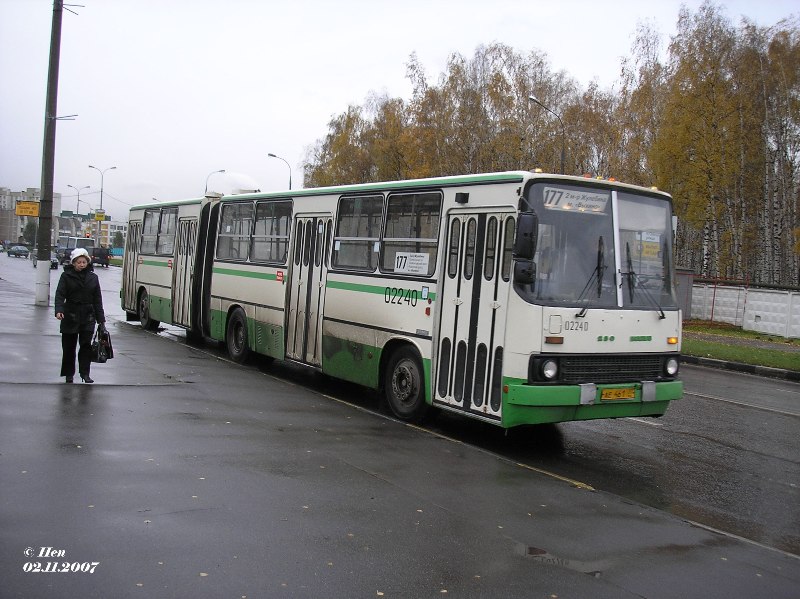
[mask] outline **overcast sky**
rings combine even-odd
[[[162,201],[202,196],[209,173],[223,168],[229,172],[210,176],[209,189],[227,193],[239,188],[286,189],[289,183],[289,167],[266,154],[275,153],[291,165],[293,187],[301,187],[304,150],[326,134],[328,121],[352,104],[362,104],[371,92],[409,99],[411,89],[405,73],[409,57],[414,51],[433,82],[445,68],[447,57],[455,51],[470,58],[478,45],[501,42],[525,55],[535,48],[548,54],[553,71],[563,70],[584,85],[595,79],[605,89],[618,80],[621,57],[629,54],[637,23],[648,22],[662,33],[665,45],[674,31],[681,3],[696,11],[701,0],[559,0],[282,0],[66,0],[78,15],[64,11],[59,82],[58,115],[78,115],[77,119],[58,121],[54,191],[64,194],[63,209],[76,209],[75,187],[92,186],[80,195],[93,208],[99,207],[100,174],[87,166],[118,167],[105,173],[103,206],[116,220],[126,220],[127,206],[156,198]],[[0,185],[17,191],[40,186],[45,100],[53,0],[0,0]],[[743,15],[765,27],[798,12],[796,0],[726,0],[726,13],[736,24]]]

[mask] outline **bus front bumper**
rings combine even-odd
[[[670,401],[680,399],[683,394],[683,384],[681,380],[660,382],[646,381],[622,384],[540,385],[531,385],[519,380],[506,381],[503,390],[502,425],[507,428],[523,424],[538,424],[577,420],[647,416],[660,416],[665,413]]]

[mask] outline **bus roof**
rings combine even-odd
[[[607,187],[626,188],[637,192],[664,196],[670,198],[668,193],[655,189],[608,179],[527,171],[506,171],[499,172],[380,182],[344,185],[269,192],[261,192],[223,196],[224,202],[238,199],[276,198],[297,197],[385,190],[423,188],[505,183],[521,183],[527,179],[558,180],[578,183],[584,185],[591,183]]]
[[[470,185],[480,185],[504,183],[521,183],[528,179],[555,180],[578,183],[584,185],[591,183],[604,187],[626,188],[636,192],[662,196],[671,200],[671,196],[667,193],[656,189],[622,182],[610,179],[527,171],[505,171],[499,172],[450,176],[333,186],[264,192],[258,192],[220,196],[216,194],[207,198],[197,198],[177,201],[157,202],[132,206],[131,210],[140,210],[148,208],[198,204],[211,198],[219,198],[223,201],[231,201],[245,199],[255,199],[301,197],[399,189],[422,189],[436,187],[448,187]]]
[[[185,205],[198,204],[202,203],[206,198],[193,198],[189,199],[172,201],[159,201],[131,206],[130,210],[152,208],[156,206],[161,207],[165,207]]]
[[[232,196],[225,196],[224,199],[259,198],[267,197],[306,196],[335,194],[382,190],[455,186],[470,184],[484,184],[518,182],[522,182],[528,173],[521,171],[503,172],[452,176],[392,181],[343,185],[302,189],[298,190],[254,193]]]

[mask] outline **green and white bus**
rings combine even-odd
[[[668,193],[612,181],[518,171],[215,197],[136,206],[130,212],[121,297],[123,310],[149,330],[163,322],[187,329],[187,338],[221,340],[233,361],[242,362],[252,353],[300,363],[334,377],[382,390],[392,411],[403,420],[419,420],[431,406],[477,418],[502,427],[589,419],[661,415],[682,393],[679,371],[682,316],[674,294],[672,203]]]

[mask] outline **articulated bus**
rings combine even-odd
[[[392,412],[403,420],[419,420],[430,406],[456,412],[505,427],[589,419],[664,415],[670,401],[682,397],[682,383],[678,378],[682,318],[674,293],[672,197],[657,190],[598,179],[517,171],[216,197],[136,206],[131,208],[121,294],[122,308],[148,330],[163,322],[187,329],[187,338],[223,341],[232,360],[242,362],[252,353],[303,364],[329,375],[382,391]]]

